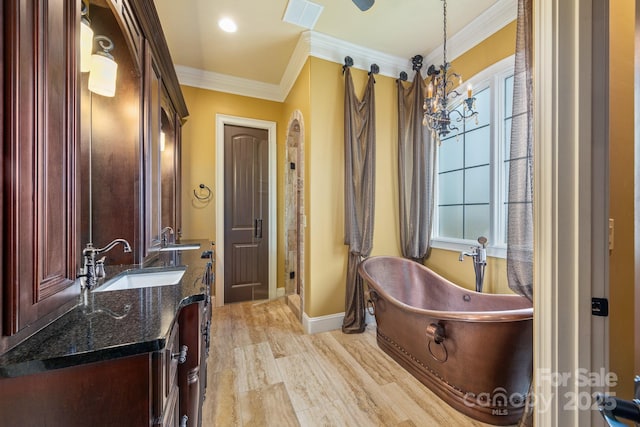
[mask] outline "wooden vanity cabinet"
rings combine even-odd
[[[108,254],[107,264],[143,263],[146,246],[145,177],[144,148],[148,138],[158,137],[163,102],[173,129],[175,174],[164,199],[174,207],[169,215],[177,232],[180,227],[180,134],[182,122],[188,113],[152,0],[90,0],[92,25],[97,33],[110,35],[118,47],[113,55],[119,63],[117,94],[113,99],[91,94],[85,89],[87,77],[79,72],[80,0],[3,0],[0,5],[0,57],[3,80],[0,90],[0,130],[3,136],[0,170],[0,223],[0,354],[5,353],[74,306],[80,291],[76,278],[81,260],[81,251],[90,235],[97,247],[123,236],[133,245],[134,257],[113,251]],[[0,425],[48,425],[53,426],[126,425],[190,426],[199,424],[202,394],[204,306],[202,302],[183,307],[164,350],[0,380]],[[86,214],[87,181],[99,192],[91,219]],[[84,175],[88,154],[92,154],[92,175]],[[190,348],[183,364],[179,364],[182,344]],[[86,125],[80,118],[87,107],[92,118]],[[91,134],[91,149],[82,143]],[[108,175],[115,164],[117,174]],[[113,159],[114,152],[124,157]],[[155,97],[149,96],[154,85]]]
[[[181,404],[183,393],[179,388],[178,371],[189,362],[189,372],[195,372],[194,367],[199,361],[197,351],[193,352],[193,358],[188,350],[184,362],[180,359],[180,350],[188,341],[183,341],[180,336],[180,330],[198,330],[197,325],[187,325],[183,327],[177,322],[173,327],[164,349],[159,351],[49,371],[39,374],[0,379],[0,426],[27,426],[46,425],[52,427],[77,427],[110,425],[171,427],[196,426],[197,415],[187,420]],[[199,303],[184,307],[194,313],[199,312]],[[180,315],[180,319],[189,322],[193,317]]]
[[[188,345],[187,360],[178,367],[178,382],[180,393],[180,407],[181,421],[186,421],[186,426],[200,426],[202,421],[202,407],[206,389],[207,363],[209,344],[211,313],[211,306],[209,296],[213,278],[211,260],[206,266],[202,276],[201,283],[204,289],[206,297],[204,301],[186,306],[182,309],[179,317],[180,327],[180,339],[181,345]]]
[[[76,162],[78,147],[78,78],[76,57],[79,16],[79,2],[64,0],[41,1],[2,1],[3,94],[2,99],[3,145],[2,202],[2,284],[4,288],[2,303],[2,335],[0,339],[0,354],[30,334],[30,326],[40,319],[51,318],[78,294],[74,286],[77,250],[79,243],[76,227]]]
[[[133,255],[116,250],[108,252],[106,264],[143,263],[147,241],[144,236],[146,224],[143,149],[150,114],[145,115],[149,108],[160,110],[161,96],[154,98],[155,106],[145,104],[144,91],[149,85],[144,62],[147,54],[153,58],[157,73],[162,79],[157,93],[165,92],[175,112],[175,173],[179,174],[180,125],[188,113],[155,8],[152,0],[86,0],[95,33],[109,35],[116,44],[113,54],[119,65],[116,97],[110,98],[88,94],[86,73],[79,72],[80,0],[4,0],[0,6],[2,36],[0,43],[3,82],[0,88],[1,100],[2,162],[0,177],[2,212],[0,216],[0,355],[12,348],[73,306],[79,294],[76,274],[81,264],[81,250],[90,238],[98,248],[116,238],[126,238],[133,246]],[[179,230],[179,176],[175,176],[174,208],[175,230]],[[96,205],[90,210],[88,187],[91,180]],[[89,153],[95,156],[91,159],[93,177],[89,177]],[[91,134],[91,149],[85,143]],[[86,112],[92,119],[85,123]]]
[[[39,374],[0,379],[0,426],[25,426],[76,427],[115,425],[130,426],[151,426],[154,419],[152,400],[152,389],[153,385],[152,370],[153,361],[152,354],[145,354],[50,371]]]

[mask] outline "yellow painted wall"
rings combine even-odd
[[[311,57],[311,121],[313,125],[311,133],[311,143],[307,145],[307,184],[309,205],[307,219],[309,240],[307,246],[309,258],[307,266],[308,278],[306,289],[307,297],[305,310],[310,317],[344,312],[344,301],[348,248],[344,244],[344,131],[343,120],[344,78],[342,74],[342,65]],[[397,182],[396,151],[397,141],[396,94],[394,78],[376,76],[376,102],[376,203],[373,254],[400,255],[397,226]],[[367,75],[366,71],[352,69],[357,96],[361,97],[365,87]]]
[[[464,79],[468,79],[489,66],[515,53],[516,31],[516,25],[514,21],[479,44],[452,61],[452,69],[461,75]],[[462,263],[458,260],[459,252],[437,249],[433,249],[425,264],[432,269],[455,283],[470,289],[475,289],[475,275],[471,259],[467,258]],[[487,261],[484,285],[484,291],[494,293],[513,293],[508,287],[506,275],[506,259],[494,258],[489,257]]]
[[[493,64],[515,53],[516,33],[516,22],[513,21],[474,47],[452,61],[452,66],[454,71],[461,75],[464,79],[468,79]]]
[[[615,222],[615,245],[610,257],[610,371],[618,373],[619,385],[615,390],[618,395],[626,399],[633,399],[634,355],[633,351],[634,321],[634,98],[634,41],[635,5],[633,0],[618,0],[610,2],[610,163],[610,216]]]
[[[263,100],[192,87],[181,86],[190,115],[183,127],[182,140],[182,239],[203,238],[215,240],[215,164],[216,114],[222,114],[277,122],[277,131],[287,125],[282,123],[282,103]],[[194,202],[193,190],[201,183],[208,185],[214,192],[214,200],[205,206]],[[279,206],[281,197],[278,191]]]

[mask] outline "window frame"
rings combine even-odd
[[[506,141],[511,136],[505,134],[505,120],[507,116],[505,109],[505,90],[504,83],[508,77],[514,75],[515,54],[493,64],[470,78],[463,83],[463,88],[469,83],[473,85],[475,93],[490,87],[490,136],[491,140],[490,149],[490,197],[489,201],[490,211],[490,230],[488,238],[487,255],[498,258],[506,258],[506,228],[507,220],[506,215],[507,179],[504,164],[508,155],[505,151]],[[436,165],[434,188],[434,218],[431,244],[432,248],[456,251],[468,250],[470,246],[478,246],[476,240],[438,236],[440,224],[438,204],[439,198],[439,159],[436,153]],[[461,103],[463,99],[456,99],[451,105],[451,109],[455,108]],[[444,141],[455,143],[455,137],[450,141]]]

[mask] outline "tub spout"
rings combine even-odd
[[[464,257],[466,256],[475,258],[477,255],[475,251],[474,252],[470,252],[462,251],[459,256],[459,260],[460,262],[464,261]]]

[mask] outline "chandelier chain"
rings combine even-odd
[[[444,39],[443,46],[443,58],[445,67],[446,67],[447,61],[447,0],[442,0],[443,2],[443,41]]]

